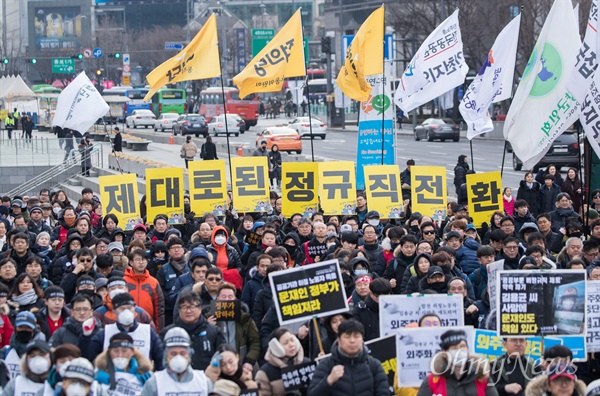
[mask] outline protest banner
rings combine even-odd
[[[308,362],[293,366],[288,366],[281,368],[281,376],[286,392],[301,391],[307,389],[313,376],[317,363],[313,361]]]
[[[325,215],[355,215],[356,203],[355,164],[350,161],[336,161],[332,162],[319,162],[319,178],[321,203],[321,207]]]
[[[379,165],[375,166],[364,166],[364,177],[367,201],[369,204],[369,210],[376,210],[382,218],[396,219],[401,217],[403,210],[403,202],[398,167],[394,165]]]
[[[459,295],[435,294],[417,296],[409,295],[381,295],[379,301],[380,316],[379,314],[380,328],[380,334],[382,337],[395,334],[398,329],[403,328],[410,323],[417,322],[424,313],[436,313],[440,318],[444,327],[459,326],[464,326],[463,301],[463,296]]]
[[[224,160],[213,160],[209,161],[192,161],[188,163],[188,181],[190,196],[190,210],[195,213],[196,217],[200,217],[207,213],[212,213],[218,216],[224,216],[227,209],[227,187],[226,166]]]
[[[215,316],[216,320],[227,321],[232,321],[239,322],[241,318],[241,300],[226,301],[212,300],[211,303],[211,316]]]
[[[132,230],[139,221],[139,213],[138,188],[137,180],[135,174],[121,174],[122,175],[99,176],[99,182],[101,199],[105,214],[113,214],[117,217],[120,226],[124,231]]]
[[[306,320],[323,315],[331,315],[349,310],[343,281],[337,260],[330,260],[312,264],[308,266],[298,267],[270,273],[269,280],[273,293],[275,308],[280,325]]]
[[[463,330],[466,335],[469,352],[473,353],[475,332],[473,326],[462,326],[453,328],[441,327],[401,328],[396,331],[396,346],[398,387],[419,387],[422,382],[431,371],[430,367],[431,361],[437,353],[441,351],[440,344],[440,336],[448,330]]]
[[[365,342],[365,344],[371,356],[379,360],[388,379],[388,383],[390,387],[390,392],[393,393],[393,386],[397,368],[396,347],[396,338],[394,334],[389,336],[375,339]]]
[[[446,217],[447,207],[447,201],[446,168],[437,166],[411,166],[411,183],[412,191],[411,195],[412,211],[421,213],[422,215],[429,216],[435,221],[444,221]]]
[[[490,312],[496,310],[496,284],[497,272],[504,269],[504,259],[499,260],[487,265],[486,268],[488,278],[487,282],[489,298],[490,302]]]
[[[562,334],[571,335],[586,335],[586,323],[585,319],[586,307],[586,274],[584,270],[555,270],[548,272],[520,270],[516,271],[499,271],[497,278],[497,327],[498,335],[502,337],[509,336],[521,337],[534,336],[545,336]]]
[[[283,162],[282,167],[282,211],[290,218],[292,214],[299,213],[305,217],[309,217],[318,210],[319,197],[318,184],[318,163],[314,162],[306,162],[302,163],[296,162]]]
[[[497,211],[503,211],[502,186],[501,174],[499,171],[473,174],[467,174],[466,179],[469,214],[473,219],[473,223],[475,227],[480,228],[484,222],[489,223],[492,214]]]
[[[240,393],[240,396],[259,396],[259,390],[257,389],[247,389]]]
[[[162,214],[167,216],[168,220],[168,224],[179,224],[183,223],[184,215],[184,189],[183,168],[148,168],[146,171],[146,177],[147,219],[151,223],[157,215]]]
[[[238,212],[265,212],[270,210],[268,167],[267,158],[263,156],[259,157],[240,157],[230,158],[233,178],[232,183],[233,203]]]
[[[587,304],[586,310],[587,314],[587,335],[586,339],[587,349],[590,352],[600,352],[600,281],[587,281],[587,292],[586,296]]]

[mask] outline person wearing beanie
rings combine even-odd
[[[36,319],[41,331],[45,334],[45,339],[49,339],[56,330],[61,327],[66,320],[70,317],[70,310],[65,307],[65,295],[63,290],[58,286],[49,286],[44,292],[43,298],[44,300],[44,307],[36,313]]]
[[[297,337],[288,329],[281,327],[274,332],[273,337],[269,342],[269,346],[265,356],[266,363],[261,367],[256,376],[256,381],[259,386],[261,396],[283,396],[286,392],[283,384],[281,368],[298,365],[311,361],[304,357],[303,349]]]
[[[60,373],[64,374],[64,369],[68,363],[77,358],[81,358],[81,352],[79,348],[71,343],[55,347],[51,354],[51,368],[47,378],[44,384],[42,395],[55,395],[57,391],[62,385],[63,378]]]
[[[51,233],[50,227],[43,221],[43,216],[42,207],[35,205],[37,206],[32,206],[29,210],[30,219],[27,226],[28,231],[36,235],[43,232]]]
[[[85,395],[97,395],[101,393],[97,390],[98,386],[94,379],[94,366],[87,359],[80,357],[69,361],[65,366],[63,380],[61,384],[57,385],[57,389],[55,395],[60,396]]]
[[[94,311],[94,316],[99,320],[103,327],[117,322],[118,316],[112,305],[112,298],[121,293],[130,293],[126,281],[120,276],[114,276],[109,278],[106,285],[108,294],[103,299],[104,304]],[[150,324],[155,330],[155,326],[151,316],[140,307],[136,306],[135,309],[136,321],[139,323]]]
[[[209,368],[212,367],[214,362],[207,369],[207,374],[203,371],[193,369],[191,363],[193,351],[190,346],[190,338],[187,332],[183,329],[178,327],[174,327],[165,334],[164,341],[165,349],[160,370],[157,368],[154,374],[145,384],[142,390],[141,396],[160,396],[165,395],[167,391],[171,394],[186,394],[191,390],[202,395],[206,395],[213,391],[213,383],[207,375]],[[218,359],[215,365],[219,365]],[[163,370],[162,366],[166,366]]]
[[[90,318],[83,323],[83,335],[79,338],[78,345],[82,351],[84,357],[91,361],[95,360],[98,355],[109,346],[111,337],[118,333],[125,333],[130,335],[138,349],[145,357],[152,360],[156,369],[160,371],[163,367],[163,361],[162,357],[163,349],[163,344],[155,330],[148,324],[139,323],[136,319],[135,302],[132,296],[128,293],[119,293],[112,298],[113,309],[117,315],[117,322],[106,326],[98,332],[94,333],[96,322],[95,318]]]
[[[392,287],[389,281],[383,278],[377,278],[372,281],[369,286],[370,292],[364,301],[359,301],[354,307],[352,314],[354,318],[367,326],[367,327],[363,332],[364,340],[367,341],[380,337],[379,320],[379,297],[382,295],[388,295],[392,293]]]
[[[26,347],[24,355],[20,363],[20,375],[13,377],[3,389],[3,395],[7,396],[11,395],[24,395],[35,394],[44,388],[44,384],[49,374],[51,368],[50,347],[44,340],[37,340],[29,343]]]
[[[134,347],[133,339],[127,333],[117,333],[111,339],[107,350],[103,351],[95,360],[95,366],[97,370],[96,376],[96,380],[107,394],[118,395],[139,395],[145,383],[152,376],[152,365],[149,359],[148,359]]]

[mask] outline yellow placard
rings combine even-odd
[[[483,222],[489,222],[494,211],[503,211],[502,186],[502,180],[500,171],[473,174],[467,174],[466,179],[469,214],[473,219],[473,224],[479,228]]]
[[[140,222],[137,179],[135,174],[124,174],[120,175],[99,176],[100,193],[103,206],[103,211],[105,214],[114,214],[119,221],[118,225],[124,230],[132,230],[137,223]]]
[[[238,212],[265,212],[271,209],[269,194],[268,163],[266,157],[262,156],[260,157],[243,157],[231,158],[232,176],[233,204]]]
[[[213,160],[209,161],[193,161],[188,163],[188,182],[190,194],[190,205],[191,211],[195,212],[196,217],[200,217],[207,213],[212,213],[218,216],[224,215],[227,208],[227,187],[226,166],[224,160]]]
[[[354,162],[348,161],[338,161],[336,162],[325,162],[319,163],[319,174],[320,198],[321,208],[326,215],[354,215],[356,207],[356,185],[355,166]]]
[[[287,218],[292,216],[292,214],[299,213],[306,217],[310,217],[313,213],[317,211],[319,199],[318,192],[318,174],[319,172],[318,163],[314,162],[303,163],[297,162],[284,162],[282,165],[282,209]]]
[[[418,212],[424,215],[429,216],[435,221],[442,221],[446,219],[447,204],[446,168],[434,166],[411,166],[411,186],[412,188],[411,201],[412,212]]]
[[[168,224],[179,224],[183,223],[184,215],[184,181],[182,168],[158,168],[156,169],[146,169],[146,192],[147,220],[151,223],[157,215],[162,214],[167,216],[168,220]]]
[[[374,165],[364,167],[364,172],[365,188],[369,210],[375,210],[379,212],[381,218],[388,218],[393,219],[400,218],[403,211],[403,205],[401,185],[398,166],[394,165]]]

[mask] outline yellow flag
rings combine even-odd
[[[233,82],[240,90],[239,96],[243,98],[251,93],[262,92],[272,92],[281,90],[284,78],[302,76],[306,75],[302,28],[301,23],[301,9],[298,9],[286,24],[255,58],[237,75],[233,78]]]
[[[184,81],[212,78],[219,76],[221,72],[220,67],[216,19],[216,15],[212,14],[199,32],[185,48],[180,53],[164,62],[145,77],[150,85],[150,89],[143,101],[148,101],[159,89],[167,84]]]
[[[340,88],[348,97],[361,102],[368,100],[371,90],[371,85],[366,81],[365,76],[383,73],[384,19],[384,8],[383,6],[373,12],[362,25],[349,46],[347,50],[345,60],[336,80],[337,84]]]

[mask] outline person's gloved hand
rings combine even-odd
[[[96,321],[94,317],[92,317],[83,322],[82,326],[83,332],[84,335],[87,336],[91,335],[96,325]]]
[[[211,359],[211,366],[216,367],[216,368],[220,367],[220,363],[222,359],[222,356],[220,352],[216,352]]]

